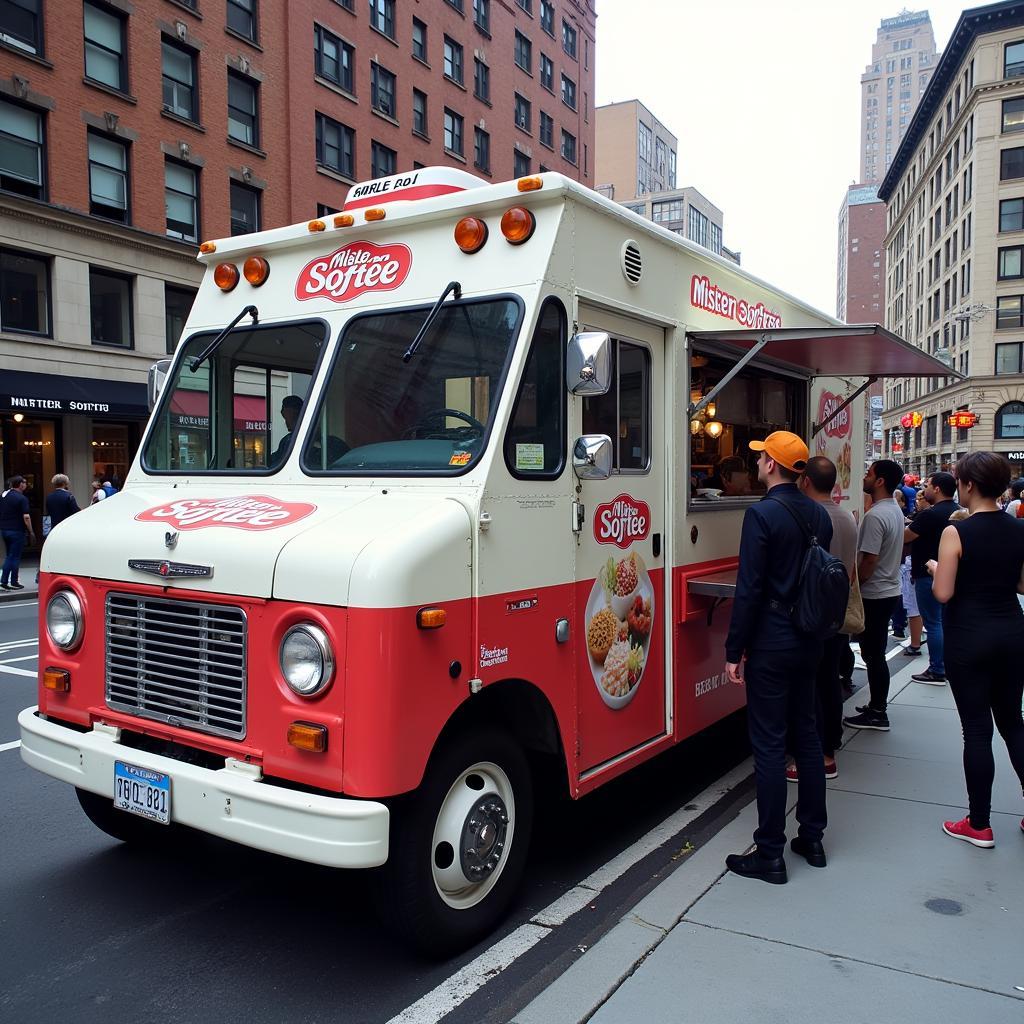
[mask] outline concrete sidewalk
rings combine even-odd
[[[822,1024],[972,1020],[992,1024],[1022,1024],[1024,1014],[1024,799],[1001,742],[996,738],[996,782],[993,793],[994,850],[979,849],[943,835],[941,823],[966,814],[960,725],[949,688],[914,683],[909,676],[924,667],[924,659],[900,659],[893,669],[890,733],[849,731],[838,757],[840,776],[829,784],[828,868],[815,870],[787,849],[789,885],[774,886],[725,872],[724,857],[749,848],[757,814],[752,802],[706,846],[697,850],[564,974],[514,1018],[516,1024],[653,1024],[685,1022],[741,1024],[752,1020]],[[865,689],[847,705],[865,702]]]
[[[38,596],[38,586],[35,579],[39,568],[39,560],[37,555],[22,559],[19,568],[19,582],[25,587],[21,591],[10,591],[0,590],[0,603],[16,601],[35,600]]]

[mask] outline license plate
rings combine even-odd
[[[125,811],[165,824],[170,822],[170,776],[120,761],[115,761],[113,806]]]

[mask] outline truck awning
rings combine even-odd
[[[959,379],[964,376],[939,360],[903,340],[882,326],[869,324],[826,327],[775,329],[752,329],[689,332],[688,336],[694,343],[711,342],[746,352],[757,346],[760,354],[811,376],[902,377],[950,377]]]

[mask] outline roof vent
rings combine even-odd
[[[637,242],[631,239],[624,243],[621,252],[621,258],[622,272],[629,283],[637,286],[641,278],[643,269],[641,253]]]

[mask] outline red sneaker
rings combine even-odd
[[[995,846],[993,832],[991,827],[979,830],[972,827],[968,816],[964,818],[957,822],[947,821],[943,823],[943,831],[949,836],[966,841],[978,847],[985,848],[991,848]]]
[[[798,783],[798,771],[795,763],[790,763],[786,769],[786,777],[788,782],[794,783]],[[1022,822],[1022,829],[1024,829],[1024,822]]]
[[[838,774],[837,764],[834,759],[830,763],[827,759],[824,763],[824,773],[826,780],[831,780],[837,778]],[[797,765],[794,763],[787,765],[786,774],[787,781],[793,783],[798,783],[799,779]]]
[[[834,758],[830,761],[826,758],[824,765],[825,776],[826,780],[832,780],[838,777],[838,770],[837,763]]]

